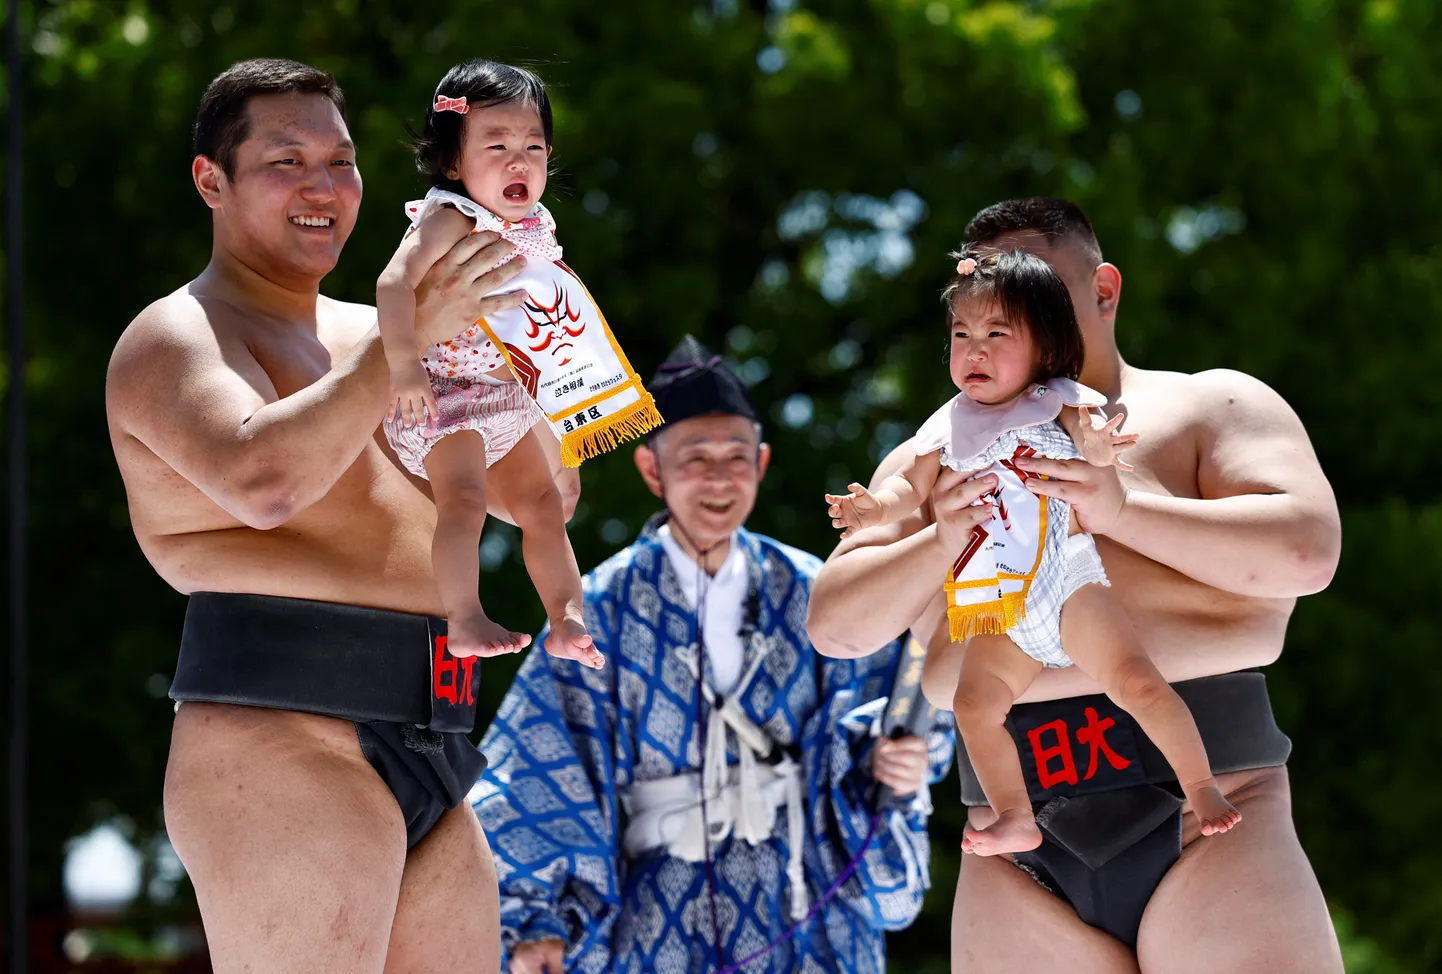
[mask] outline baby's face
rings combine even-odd
[[[549,150],[538,111],[533,104],[515,101],[482,107],[472,107],[465,117],[458,169],[447,175],[462,181],[469,197],[498,216],[513,222],[525,217],[545,190]]]
[[[954,383],[970,398],[980,403],[995,404],[1006,402],[1022,392],[1030,385],[1037,363],[1037,349],[1028,329],[1003,318],[1001,306],[986,294],[955,301],[951,326],[950,369]]]

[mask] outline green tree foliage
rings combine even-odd
[[[1244,369],[1276,387],[1303,416],[1343,506],[1347,549],[1333,588],[1300,604],[1283,658],[1271,671],[1282,723],[1297,743],[1291,766],[1297,826],[1330,900],[1385,951],[1423,970],[1442,964],[1441,791],[1433,782],[1439,735],[1430,717],[1442,682],[1428,667],[1440,633],[1431,589],[1442,576],[1442,509],[1437,500],[1442,290],[1435,228],[1442,222],[1441,21],[1430,0],[967,1],[963,0],[667,0],[408,3],[401,0],[248,0],[225,5],[177,0],[36,0],[24,5],[26,179],[33,488],[35,890],[54,904],[64,838],[117,813],[155,832],[170,717],[165,695],[184,603],[151,572],[133,540],[106,434],[102,393],[109,349],[137,311],[200,272],[208,252],[208,214],[188,183],[189,127],[203,84],[236,58],[290,55],[334,71],[347,90],[368,202],[327,294],[364,302],[403,225],[400,203],[423,192],[403,141],[448,65],[476,54],[532,64],[550,83],[558,112],[551,200],[567,250],[643,372],[689,331],[729,354],[767,410],[777,457],[752,525],[818,553],[833,544],[819,495],[863,473],[949,394],[938,293],[963,224],[979,207],[1006,196],[1041,193],[1071,196],[1092,213],[1106,254],[1126,275],[1119,342],[1129,360],[1152,369]],[[582,565],[597,564],[655,509],[624,452],[588,463],[573,535]],[[961,814],[947,785],[937,796],[935,890],[923,919],[895,945],[904,955],[942,965]],[[497,527],[483,544],[485,597],[509,625],[535,628],[543,618],[508,531]],[[514,664],[487,665],[487,703],[498,703]]]

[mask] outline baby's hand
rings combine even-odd
[[[1080,419],[1077,447],[1086,461],[1096,466],[1116,466],[1119,470],[1130,471],[1133,467],[1120,458],[1119,454],[1135,446],[1139,438],[1138,434],[1121,434],[1116,431],[1126,416],[1120,412],[1105,423],[1100,423],[1098,417],[1094,417],[1090,409],[1084,406],[1078,408]]]
[[[833,527],[842,529],[841,538],[846,539],[861,529],[882,523],[883,515],[881,504],[867,488],[858,483],[853,483],[848,486],[850,493],[846,495],[824,495],[828,505]]]
[[[386,418],[388,422],[397,422],[407,428],[417,425],[434,425],[439,418],[435,397],[426,371],[418,360],[413,360],[408,364],[391,368],[389,402]]]

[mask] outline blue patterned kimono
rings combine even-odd
[[[632,860],[620,848],[625,819],[621,798],[631,784],[700,770],[696,614],[685,600],[652,522],[636,541],[584,578],[586,621],[607,666],[598,672],[533,648],[481,745],[491,764],[470,795],[492,846],[499,877],[503,946],[555,937],[568,942],[567,970],[589,972],[716,972],[713,930],[719,925],[725,966],[763,948],[793,924],[786,887],[788,809],[780,807],[771,839],[755,845],[731,835],[711,846],[713,900],[709,895],[706,863],[682,860],[659,848]],[[856,660],[827,659],[814,653],[804,627],[811,585],[820,567],[818,558],[742,529],[736,536],[751,568],[753,630],[745,640],[743,670],[763,651],[766,657],[739,699],[748,717],[801,759],[807,838],[803,860],[809,900],[813,905],[862,849],[873,821],[868,763],[874,717],[893,684],[900,644]],[[929,881],[925,799],[885,813],[854,874],[798,935],[742,969],[748,974],[884,972],[885,930],[906,928],[916,917]],[[931,734],[931,782],[941,780],[951,760],[953,735],[945,728]],[[738,760],[733,738],[727,762]]]

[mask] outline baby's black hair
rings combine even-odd
[[[461,183],[445,175],[458,166],[466,115],[450,110],[437,112],[435,105],[438,98],[465,98],[469,109],[517,101],[535,106],[540,117],[547,147],[551,146],[553,133],[552,108],[543,83],[534,73],[526,69],[484,59],[473,59],[452,67],[438,84],[422,133],[412,132],[412,148],[416,157],[418,170],[430,178],[433,186],[462,194],[466,191]]]
[[[1027,329],[1038,350],[1038,365],[1031,381],[1042,382],[1053,377],[1078,378],[1084,362],[1084,349],[1080,328],[1067,288],[1050,264],[1040,258],[1020,250],[1008,252],[965,247],[950,256],[960,264],[955,277],[943,292],[942,299],[952,315],[957,301],[976,296],[989,296],[997,302],[1005,319]],[[962,273],[968,262],[974,262],[969,273]]]

